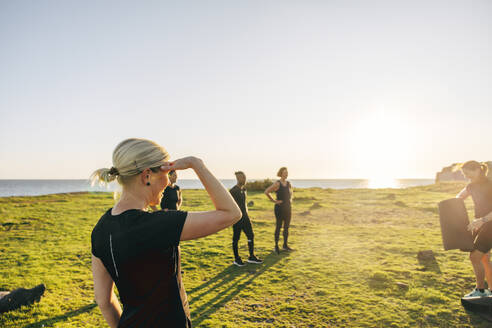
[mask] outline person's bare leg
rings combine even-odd
[[[481,260],[485,273],[486,281],[487,279],[488,288],[491,289],[492,287],[492,266],[490,262],[490,252],[484,254]]]
[[[485,285],[484,286],[485,276],[485,271],[482,262],[482,258],[485,254],[477,250],[475,250],[470,253],[470,259],[472,263],[476,279],[476,288],[481,289],[483,289]]]

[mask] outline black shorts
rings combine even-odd
[[[485,223],[477,232],[473,234],[474,240],[474,249],[478,250],[483,253],[488,253],[492,248],[492,221],[488,221],[490,222]]]

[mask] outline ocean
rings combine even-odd
[[[114,182],[107,187],[95,186],[91,186],[89,180],[0,180],[0,197],[17,196],[30,196],[60,193],[92,191],[104,191],[109,192],[118,190],[118,185]],[[309,188],[313,187],[338,189],[381,188],[403,188],[433,184],[435,179],[393,179],[381,180],[359,179],[289,179],[294,188]],[[203,189],[203,186],[199,180],[191,179],[181,179],[176,183],[183,189]],[[226,188],[231,188],[237,181],[233,179],[220,179]]]

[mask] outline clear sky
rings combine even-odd
[[[200,156],[219,178],[232,178],[234,170],[244,170],[250,178],[273,177],[280,166],[288,166],[291,178],[430,178],[445,165],[471,159],[492,161],[492,0],[397,1],[308,1],[231,1],[14,1],[0,0],[0,179],[30,178],[86,178],[94,169],[111,166],[111,154],[117,143],[127,137],[147,137],[165,146],[174,158],[189,155]],[[194,177],[190,172],[181,177]]]

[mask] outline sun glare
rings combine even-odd
[[[402,117],[391,115],[385,112],[379,112],[356,121],[353,126],[352,141],[352,157],[357,166],[357,171],[361,174],[361,178],[366,178],[370,180],[369,184],[372,186],[390,187],[396,184],[395,179],[405,177],[409,167],[409,162],[413,152],[413,147],[412,130],[407,121]]]
[[[397,179],[389,178],[372,178],[368,180],[367,187],[370,188],[397,188],[399,184]]]

